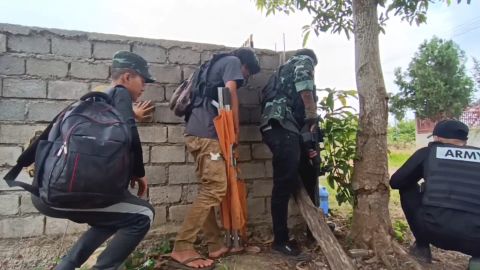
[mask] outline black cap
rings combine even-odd
[[[251,75],[252,75],[256,74],[260,72],[260,66],[259,61],[253,49],[246,47],[242,47],[238,49],[237,49],[232,52],[232,54],[240,59],[242,65],[246,65]]]
[[[469,130],[468,126],[461,122],[457,120],[442,120],[435,125],[433,132],[429,137],[434,136],[436,136],[449,139],[468,140],[468,136]]]
[[[151,83],[156,81],[150,74],[148,69],[148,65],[145,59],[138,55],[134,53],[126,51],[119,51],[114,54],[112,62],[112,68],[126,68],[131,69],[138,73],[139,75],[143,77],[146,83]]]

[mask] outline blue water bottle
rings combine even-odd
[[[320,186],[319,190],[320,206],[324,215],[328,215],[329,209],[329,202],[328,198],[329,194],[325,186]]]

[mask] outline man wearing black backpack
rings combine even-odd
[[[113,236],[106,248],[99,256],[93,269],[118,269],[147,233],[154,218],[154,208],[146,201],[139,198],[145,193],[147,186],[143,161],[141,144],[131,104],[143,93],[145,84],[155,82],[149,73],[147,63],[141,56],[125,51],[120,51],[114,55],[112,63],[112,76],[111,89],[106,92],[111,99],[111,104],[120,114],[131,131],[131,150],[132,154],[130,186],[139,185],[138,198],[128,192],[128,182],[124,183],[124,194],[117,194],[124,198],[105,207],[81,209],[66,207],[53,207],[47,204],[39,197],[32,195],[32,201],[35,207],[43,214],[51,217],[68,219],[78,223],[86,223],[90,225],[90,229],[83,234],[55,268],[61,270],[72,270],[81,266],[97,248],[109,238]],[[87,197],[84,203],[88,203]]]
[[[288,211],[288,204],[290,197],[297,189],[297,180],[300,176],[310,197],[314,202],[316,181],[315,176],[315,169],[309,161],[309,158],[313,158],[319,154],[312,150],[306,152],[302,146],[301,130],[314,133],[318,126],[318,119],[316,103],[316,96],[314,82],[314,69],[317,63],[316,53],[309,49],[300,49],[274,74],[278,80],[272,89],[263,89],[262,94],[262,116],[260,129],[265,142],[273,154],[272,164],[273,168],[273,185],[271,203],[271,209],[273,225],[274,241],[271,245],[273,249],[283,254],[301,260],[308,258],[301,251],[295,241],[289,240],[289,233],[287,225]]]
[[[214,206],[218,206],[226,194],[227,184],[225,162],[222,156],[217,134],[212,120],[217,116],[217,111],[214,105],[216,97],[217,87],[226,87],[230,90],[235,131],[238,135],[239,127],[239,122],[237,89],[242,86],[249,76],[258,73],[260,69],[258,60],[253,50],[249,48],[240,48],[228,54],[216,55],[209,62],[204,75],[200,74],[199,78],[206,77],[199,94],[194,94],[193,107],[186,124],[186,146],[195,159],[197,176],[200,181],[198,195],[191,206],[177,235],[170,262],[171,266],[180,269],[210,269],[214,267],[213,260],[225,254],[229,251],[224,245],[215,217]],[[193,244],[200,229],[204,232],[205,240],[208,245],[210,259],[203,258],[195,250]]]

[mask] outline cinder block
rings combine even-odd
[[[166,83],[178,84],[181,82],[182,76],[181,66],[169,65],[151,65],[149,69],[153,77],[159,82]]]
[[[158,84],[148,84],[145,86],[145,90],[144,92],[141,96],[139,100],[141,101],[148,100],[152,101],[152,103],[159,102],[161,102],[165,100],[165,91],[164,87]]]
[[[250,90],[247,88],[244,87],[238,90],[238,96],[240,104],[245,105],[259,105],[260,103],[260,95],[259,91],[254,90]]]
[[[256,126],[241,126],[240,129],[240,141],[243,142],[261,142],[262,140],[261,134],[258,127]]]
[[[267,83],[270,77],[273,73],[273,71],[266,71],[262,70],[261,72],[250,77],[248,83],[247,87],[252,90],[260,91]]]
[[[16,181],[20,181],[26,183],[31,184],[33,179],[27,174],[26,170],[22,170],[18,176],[17,175]],[[3,181],[0,181],[0,191],[10,191],[23,190],[22,188],[18,187],[9,187],[6,181],[1,180]],[[4,179],[2,178],[7,174],[8,170],[9,169],[0,169],[0,179]]]
[[[21,214],[36,213],[38,213],[38,211],[34,206],[31,200],[31,196],[28,192],[28,194],[21,195],[20,202],[20,210]]]
[[[240,165],[239,163],[240,169],[240,178],[247,179],[252,179],[261,178],[265,177],[265,168],[264,163],[241,163]]]
[[[263,218],[266,215],[265,198],[249,198],[247,202],[247,209],[248,219],[251,220]]]
[[[32,75],[43,77],[66,77],[68,72],[68,65],[66,62],[55,60],[48,60],[32,58],[27,60],[26,65],[27,74]]]
[[[185,127],[183,126],[168,126],[168,142],[173,143],[184,143],[185,139],[184,140],[184,135]]]
[[[160,163],[181,162],[185,162],[185,147],[183,146],[153,146],[151,152],[151,162],[156,163]]]
[[[0,166],[6,166],[4,165],[10,166],[14,166],[16,163],[17,159],[20,155],[22,152],[22,148],[17,146],[2,146],[4,145],[0,146]]]
[[[152,227],[156,227],[165,224],[167,220],[166,207],[167,206],[156,206],[154,207],[155,211],[155,216],[154,221]]]
[[[82,62],[73,62],[72,64],[71,62],[70,75],[73,77],[84,79],[107,79],[109,76],[109,67],[105,64],[97,64]]]
[[[152,204],[175,203],[176,203],[180,202],[182,190],[181,186],[162,186],[160,187],[154,187],[150,188],[150,198],[152,202]]]
[[[189,78],[191,74],[193,74],[195,71],[199,66],[199,65],[197,66],[183,66],[183,78],[184,80]]]
[[[195,183],[197,182],[195,174],[195,170],[194,166],[190,165],[170,165],[168,169],[168,183],[171,184],[178,184]]]
[[[0,125],[0,143],[21,144],[23,145],[29,142],[30,138],[34,136],[35,131],[39,130],[42,131],[46,128],[46,125]]]
[[[260,55],[259,58],[259,60],[261,68],[266,69],[277,69],[280,65],[280,61],[279,55]]]
[[[20,196],[18,195],[0,195],[0,206],[1,204],[0,211],[0,215],[15,215],[19,213],[19,205],[20,199],[19,201]]]
[[[132,49],[133,52],[140,55],[148,62],[161,63],[165,63],[167,59],[167,55],[166,50],[160,47],[157,47],[145,45],[141,45],[135,44]]]
[[[62,234],[66,231],[66,234],[73,234],[85,232],[88,228],[88,225],[84,223],[82,224],[76,223],[66,219],[60,219],[56,218],[46,217],[45,234],[48,235],[57,235]]]
[[[165,87],[165,97],[166,101],[169,101],[171,98],[174,92],[178,86],[179,85],[168,85],[166,86]]]
[[[20,52],[35,53],[46,54],[50,52],[50,41],[46,37],[38,36],[24,36],[10,35],[7,41],[7,47],[8,51]]]
[[[128,44],[110,43],[98,42],[94,42],[93,45],[93,57],[97,59],[112,59],[113,55],[118,51],[130,51],[130,45]]]
[[[139,126],[138,129],[140,137],[141,142],[146,143],[150,142],[153,143],[157,143],[166,142],[167,140],[167,127],[163,126]]]
[[[196,198],[198,193],[198,189],[199,185],[195,184],[188,184],[190,185],[185,185],[183,186],[183,190],[185,201],[188,203],[192,203]]]
[[[156,166],[145,166],[145,171],[148,181],[149,184],[153,184],[153,185],[166,183],[167,178],[166,173],[166,168],[163,166],[154,165]]]
[[[72,81],[49,81],[48,84],[48,95],[47,95],[49,99],[67,99],[74,100],[78,99],[89,92],[89,86],[87,83]]]
[[[74,57],[81,58],[91,58],[91,45],[89,41],[81,40],[75,40],[56,38],[52,38],[52,53],[56,55],[61,55]]]
[[[150,162],[150,146],[142,146],[143,160],[144,164]]]
[[[32,80],[10,79],[4,79],[3,84],[3,96],[6,97],[29,98],[46,98],[46,82],[41,80]]]
[[[156,107],[154,115],[154,122],[161,123],[167,123],[174,124],[183,123],[184,121],[183,117],[178,117],[172,112],[168,106],[168,104],[156,104]]]
[[[239,161],[247,161],[251,160],[251,154],[250,145],[239,145],[237,149],[239,152]]]
[[[26,101],[22,100],[8,100],[2,99],[4,100],[0,100],[0,120],[11,121],[15,121],[24,120],[25,118],[25,111]]]
[[[6,47],[7,39],[6,35],[2,34],[0,34],[0,53],[6,52],[7,50],[7,45]]]
[[[250,117],[250,113],[249,108],[247,108],[245,107],[240,105],[239,112],[239,120],[241,125],[248,124],[249,122]]]
[[[249,196],[249,200],[251,200],[250,198],[264,197],[270,197],[272,192],[273,185],[273,181],[257,180],[252,183],[250,191]]]
[[[272,160],[269,160],[265,162],[266,173],[266,177],[269,178],[273,178],[273,171]]]
[[[175,47],[168,50],[168,58],[170,63],[181,64],[196,64],[196,65],[200,64],[200,53],[194,51],[190,49],[184,49],[177,47]]]
[[[44,222],[44,216],[33,216],[17,218],[9,218],[0,220],[0,238],[15,238],[26,237],[39,236],[43,234]]]
[[[250,114],[250,124],[259,124],[261,121],[261,110],[260,105],[257,106],[249,108]]]
[[[69,102],[40,102],[32,102],[27,105],[27,121],[52,121],[57,114],[61,112],[64,108],[68,106]]]
[[[169,220],[173,222],[182,222],[184,219],[186,214],[190,207],[190,205],[175,205],[170,207],[169,208]]]
[[[252,146],[253,158],[256,159],[270,159],[272,158],[272,154],[268,146],[262,143],[263,144],[253,144]]]
[[[0,55],[0,74],[7,75],[20,75],[25,73],[25,59],[11,56],[9,55]]]

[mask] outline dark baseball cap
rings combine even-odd
[[[128,51],[119,51],[114,54],[112,62],[112,68],[126,68],[131,69],[138,73],[139,75],[143,77],[146,83],[152,83],[156,81],[149,72],[148,67],[146,60],[139,55]]]
[[[469,130],[468,126],[461,122],[462,121],[454,120],[442,120],[435,125],[433,132],[429,137],[434,136],[436,136],[449,139],[468,140],[468,136]]]

